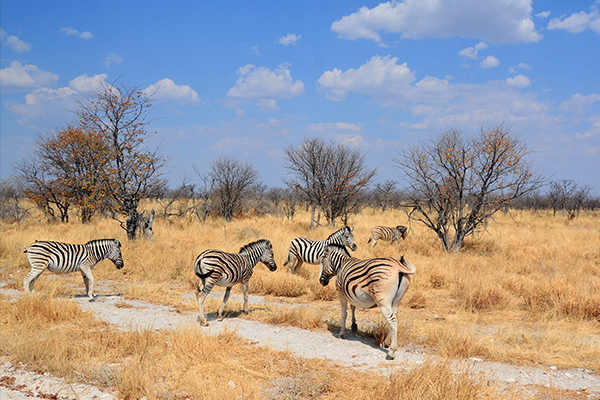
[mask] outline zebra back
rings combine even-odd
[[[229,253],[217,250],[206,250],[199,255],[196,260],[194,266],[194,272],[203,282],[210,277],[214,277],[217,279],[224,277],[227,284],[233,284],[248,281],[253,273],[253,269],[258,262],[262,262],[272,271],[276,270],[277,266],[275,262],[271,242],[265,239],[261,239],[241,247],[239,253]]]
[[[53,272],[62,273],[67,273],[81,270],[82,266],[91,268],[100,261],[108,258],[115,263],[118,269],[124,266],[120,250],[120,242],[116,239],[101,239],[91,241],[85,244],[72,244],[53,241],[36,241],[24,249],[33,270],[34,269],[40,270],[48,268]]]
[[[330,244],[336,244],[350,247],[354,252],[357,247],[354,240],[353,229],[347,226],[345,226],[330,235],[327,239],[318,241],[302,237],[296,238],[291,242],[289,252],[293,252],[296,257],[309,264],[319,264],[326,246]],[[287,265],[290,256],[284,264]]]

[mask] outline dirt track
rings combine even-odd
[[[253,342],[279,350],[287,350],[300,357],[328,359],[340,364],[374,372],[389,373],[390,368],[409,368],[423,363],[428,356],[415,346],[400,348],[394,361],[386,361],[384,350],[374,346],[372,341],[355,335],[343,340],[328,332],[314,332],[292,327],[273,326],[238,318],[227,318],[222,322],[214,321],[214,315],[209,315],[209,327],[200,327],[197,321],[197,313],[179,313],[170,307],[123,299],[117,295],[105,295],[99,294],[96,301],[91,303],[83,296],[75,299],[82,309],[92,311],[96,317],[125,330],[139,328],[162,329],[176,329],[186,326],[193,326],[209,334],[216,334],[224,329],[228,329]],[[587,391],[592,399],[600,399],[600,376],[583,369],[561,370],[553,368],[532,368],[484,361],[476,358],[466,361],[473,365],[473,370],[483,372],[489,380],[496,383],[499,388],[521,389],[526,393],[536,385],[548,386],[576,391]],[[117,399],[116,395],[102,392],[97,388],[86,385],[68,385],[64,381],[48,376],[27,372],[8,363],[0,363],[0,377],[7,377],[13,383],[12,388],[23,385],[19,391],[10,391],[0,383],[0,400],[30,398],[22,397],[27,391],[31,394],[58,394],[58,398],[81,399]],[[13,297],[22,295],[21,291],[0,289],[0,293]],[[264,303],[264,298],[251,296],[250,305]],[[221,293],[211,293],[211,297],[219,297]],[[240,300],[237,295],[232,295],[231,300]],[[128,307],[116,307],[124,302]]]

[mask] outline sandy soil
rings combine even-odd
[[[124,330],[141,328],[160,329],[177,329],[184,326],[193,326],[209,334],[216,334],[226,328],[253,342],[279,350],[287,350],[300,357],[328,359],[350,367],[387,374],[394,368],[410,368],[423,363],[428,356],[418,346],[407,346],[399,349],[395,361],[385,361],[385,350],[374,346],[373,340],[355,336],[342,339],[328,332],[314,332],[292,327],[273,326],[238,318],[227,318],[222,322],[217,322],[214,315],[208,314],[209,327],[200,327],[197,321],[197,313],[180,313],[169,307],[139,301],[125,300],[121,296],[98,294],[95,303],[82,296],[74,298],[83,309],[92,311],[97,318],[104,320]],[[475,358],[463,362],[472,364],[473,370],[481,372],[501,390],[506,390],[512,393],[533,394],[536,386],[546,386],[571,390],[592,399],[600,399],[600,376],[584,369],[559,370],[555,367],[537,368],[490,362]],[[80,399],[117,399],[116,393],[106,393],[98,388],[83,384],[69,384],[61,379],[28,371],[23,367],[0,360],[0,400],[34,398]],[[0,293],[15,297],[22,295],[21,291],[0,288]],[[251,295],[250,304],[265,304],[266,299]],[[232,295],[231,300],[241,301],[240,295]],[[211,293],[211,297],[221,297],[221,292]],[[124,302],[128,307],[116,307]]]

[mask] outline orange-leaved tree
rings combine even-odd
[[[104,82],[96,92],[79,102],[79,107],[76,111],[79,126],[83,131],[98,135],[107,147],[107,161],[100,174],[108,197],[116,214],[126,216],[125,221],[115,217],[126,231],[129,239],[134,240],[140,227],[141,217],[138,208],[140,200],[151,195],[165,183],[160,178],[160,170],[166,160],[158,153],[158,149],[149,149],[146,144],[150,134],[146,129],[149,123],[148,116],[152,106],[149,95],[135,87],[126,86],[117,80],[111,83]]]
[[[486,223],[494,214],[510,205],[512,201],[537,189],[544,184],[544,179],[532,170],[532,164],[528,157],[531,151],[519,137],[513,134],[503,123],[487,128],[481,127],[479,135],[471,138],[467,137],[459,130],[451,129],[432,140],[414,145],[400,152],[400,156],[394,159],[395,164],[404,174],[411,192],[407,193],[409,218],[425,225],[436,233],[446,251],[459,252],[466,237],[484,229]]]

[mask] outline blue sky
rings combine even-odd
[[[29,157],[38,135],[71,122],[77,100],[93,91],[102,80],[111,82],[118,78],[127,85],[154,92],[150,145],[161,145],[161,152],[170,159],[164,173],[174,187],[185,174],[195,178],[193,167],[205,171],[216,156],[228,156],[252,163],[267,186],[283,186],[285,146],[298,144],[304,137],[322,137],[356,146],[365,153],[368,165],[378,168],[377,181],[403,181],[391,159],[403,147],[434,136],[452,127],[474,135],[482,127],[504,122],[530,146],[535,168],[550,179],[571,179],[600,193],[600,0],[548,1],[509,0],[410,0],[382,3],[374,1],[254,1],[250,2],[62,1],[3,0],[0,4],[1,52],[0,180],[11,176],[14,162]]]

